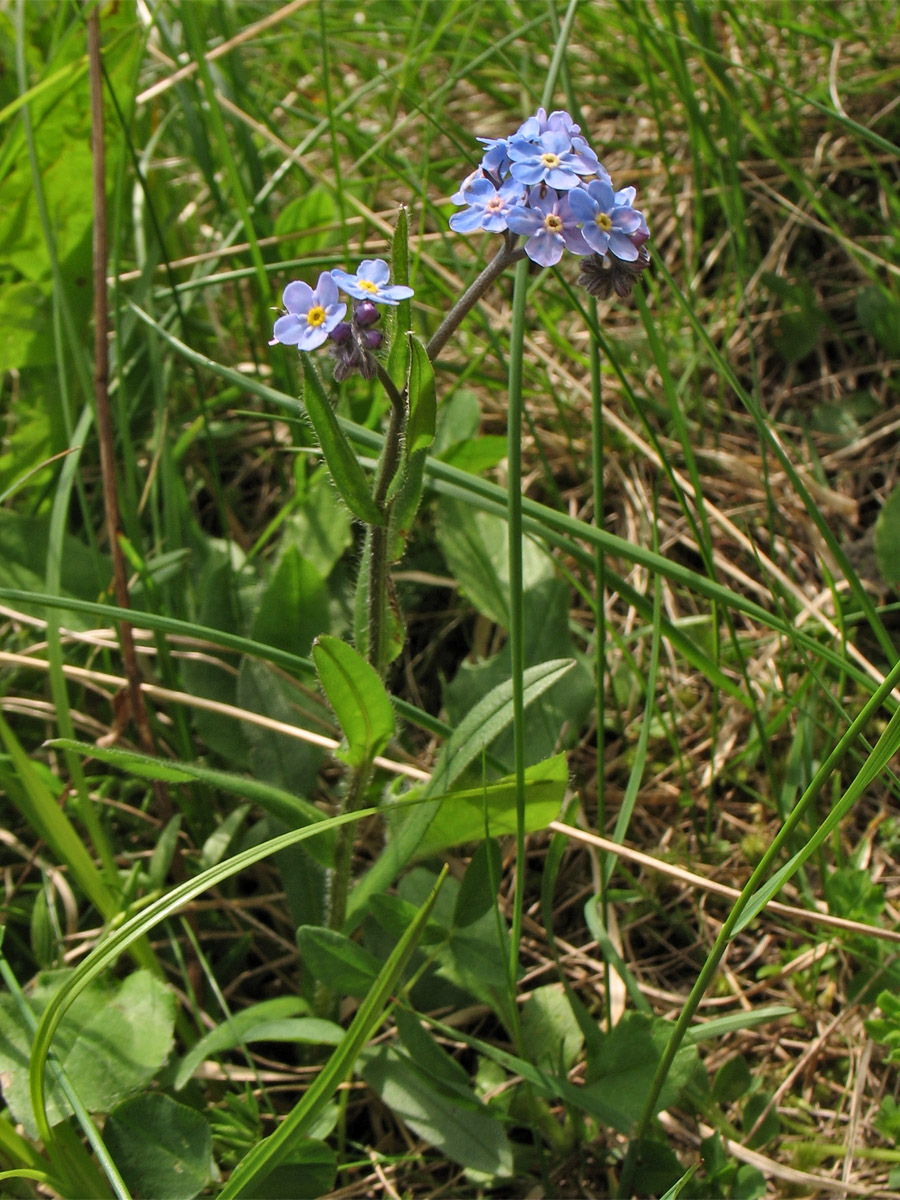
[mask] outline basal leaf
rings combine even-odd
[[[211,1128],[201,1113],[160,1092],[148,1092],[123,1102],[110,1113],[103,1130],[104,1141],[131,1192],[136,1196],[152,1197],[156,1200],[192,1200],[209,1183],[212,1146]]]

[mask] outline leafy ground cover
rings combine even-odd
[[[889,1195],[900,1188],[897,967],[897,586],[900,558],[896,412],[900,334],[897,14],[883,4],[505,3],[163,3],[153,6],[0,5],[0,288],[3,440],[0,446],[0,769],[4,920],[0,945],[0,1183],[9,1196],[672,1196]],[[577,282],[577,259],[505,272],[435,357],[422,349],[500,245],[497,234],[451,231],[452,197],[483,154],[476,137],[505,137],[541,104],[570,111],[617,182],[633,184],[650,228],[650,264],[629,296],[595,302]],[[411,405],[403,468],[423,485],[390,495],[391,400],[377,380],[352,373],[338,385],[289,346],[269,345],[285,285],[380,257],[416,294],[384,317],[381,361]],[[380,514],[412,494],[389,579],[370,587]],[[103,98],[105,163],[91,137],[91,83]],[[104,266],[94,273],[95,230],[105,231]]]

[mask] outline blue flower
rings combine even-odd
[[[457,205],[463,205],[467,203],[466,194],[476,180],[486,178],[483,171],[480,166],[468,175],[462,182],[457,192],[453,194],[450,198],[453,203]]]
[[[332,330],[342,321],[347,309],[347,304],[339,301],[337,288],[329,272],[321,272],[315,291],[305,282],[293,281],[284,288],[282,303],[287,312],[275,321],[272,338],[269,344],[296,345],[300,351],[311,351],[324,343]]]
[[[565,249],[582,256],[590,254],[590,247],[580,231],[577,218],[572,210],[568,197],[571,193],[567,192],[560,194],[549,188],[542,196],[542,188],[538,186],[531,189],[526,204],[515,205],[508,215],[508,226],[513,232],[529,235],[524,247],[527,256],[543,267],[554,265],[560,260]]]
[[[484,172],[488,172],[496,177],[501,179],[508,175],[511,163],[509,155],[509,140],[505,138],[489,138],[480,137],[476,139],[483,144],[485,151],[479,168]]]
[[[515,136],[530,140],[534,140],[547,130],[557,130],[572,135],[580,133],[580,126],[575,124],[569,113],[564,110],[555,110],[548,117],[544,108],[540,106],[535,114],[522,123]]]
[[[498,190],[489,179],[482,177],[475,180],[461,190],[463,198],[460,202],[470,206],[463,211],[452,215],[449,220],[449,225],[455,232],[468,233],[481,229],[491,232],[502,232],[507,229],[507,216],[512,207],[524,198],[525,188],[514,179],[507,179]]]
[[[582,235],[592,251],[602,256],[609,251],[623,262],[632,262],[638,258],[638,247],[633,239],[635,234],[642,234],[645,227],[642,216],[632,208],[630,202],[634,197],[634,188],[628,188],[616,193],[605,180],[595,179],[586,185],[572,190],[568,193],[571,209],[578,221],[582,223]]]
[[[389,283],[390,274],[388,265],[383,259],[361,261],[355,276],[340,269],[332,269],[331,278],[342,290],[355,299],[371,301],[376,304],[396,305],[402,300],[411,297],[414,293],[413,289],[405,285],[393,285]]]
[[[539,135],[535,141],[513,139],[509,145],[509,155],[512,161],[511,174],[518,181],[529,186],[545,183],[556,190],[567,190],[577,187],[584,177],[603,170],[596,156],[584,140],[580,138],[577,152],[573,151],[572,136],[561,130],[551,129]]]

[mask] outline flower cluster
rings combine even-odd
[[[383,259],[363,260],[354,275],[340,269],[320,273],[315,290],[304,282],[293,281],[286,286],[283,293],[284,314],[276,319],[270,344],[296,345],[300,351],[312,351],[330,340],[330,350],[335,359],[334,376],[339,382],[355,372],[371,379],[375,373],[375,365],[370,352],[382,346],[383,334],[374,327],[380,318],[378,304],[393,306],[413,295],[413,289],[404,285],[391,285],[389,267]],[[348,304],[339,300],[339,288],[354,301],[349,321],[345,320]]]
[[[621,295],[630,291],[631,283],[650,262],[644,244],[650,236],[644,215],[633,207],[635,188],[614,189],[609,175],[569,114],[559,109],[548,116],[542,107],[508,138],[479,138],[485,151],[479,167],[468,176],[452,199],[464,209],[450,217],[450,226],[455,232],[470,233],[480,229],[526,236],[524,251],[539,266],[554,266],[567,250],[587,260],[582,271],[590,276],[593,286],[584,283],[593,294],[602,295],[605,284],[595,284],[597,274],[610,274],[607,296],[613,288]]]

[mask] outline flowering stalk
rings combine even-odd
[[[494,257],[460,298],[454,304],[426,346],[429,359],[434,361],[467,314],[507,268],[524,256],[524,249],[516,247],[517,238],[511,234],[507,234],[504,244]]]

